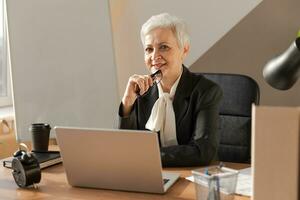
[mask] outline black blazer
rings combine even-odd
[[[196,75],[183,66],[183,72],[177,87],[173,102],[174,111],[176,120],[176,133],[178,145],[160,148],[163,167],[207,165],[214,159],[216,158],[219,141],[219,136],[217,132],[219,115],[218,114],[218,106],[222,96],[222,91],[218,85],[201,75]],[[122,113],[122,102],[119,108],[119,128],[124,129],[132,129],[145,130],[145,126],[151,113],[152,108],[158,97],[158,89],[156,85],[148,90],[146,94],[137,99],[129,116],[124,117]]]

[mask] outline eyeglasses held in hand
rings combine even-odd
[[[163,76],[162,72],[160,71],[162,70],[158,70],[149,76],[152,78],[153,84],[151,87],[152,87],[157,84],[162,80]],[[142,95],[140,95],[140,89],[138,86],[136,89],[136,93],[138,96],[139,97],[145,95],[147,92]],[[148,90],[149,92],[150,87]]]

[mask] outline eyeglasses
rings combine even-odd
[[[162,71],[161,73],[161,70],[157,70],[157,71],[150,75],[150,78],[151,76],[153,82],[154,82],[152,86],[151,87],[153,87],[153,86],[159,84],[163,77]],[[137,86],[136,91],[136,93],[138,97],[144,96],[149,90],[151,88],[149,88],[147,92],[146,92],[142,95],[140,95],[140,90]]]
[[[151,77],[153,82],[156,84],[157,84],[161,81],[163,76],[161,70],[157,70],[156,72],[150,75],[150,77]]]

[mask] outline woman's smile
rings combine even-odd
[[[166,61],[165,63],[156,63],[152,64],[152,68],[153,67],[157,70],[161,69],[162,67],[166,65]]]

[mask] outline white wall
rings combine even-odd
[[[198,0],[190,1],[168,0],[154,0],[150,1],[142,0],[110,0],[110,8],[112,21],[114,45],[116,58],[117,70],[119,85],[118,85],[120,97],[122,97],[129,76],[135,73],[139,73],[143,74],[147,73],[143,60],[143,50],[141,45],[139,32],[142,25],[147,19],[153,15],[164,12],[168,12],[182,18],[186,21],[190,31],[191,39],[191,49],[190,54],[185,63],[188,66],[192,64],[223,36],[246,15],[263,0],[253,0],[249,1],[231,0],[222,1],[218,0]]]
[[[10,45],[14,103],[18,140],[28,140],[30,136],[28,130],[31,123],[42,122],[50,123],[52,127],[57,125],[111,128],[116,124],[118,99],[116,74],[113,49],[108,0],[28,0],[24,1],[14,0],[7,0],[9,41]]]

